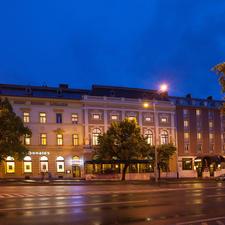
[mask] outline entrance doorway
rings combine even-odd
[[[76,156],[75,156],[73,157],[72,158],[72,176],[75,178],[80,178],[81,176],[81,162],[80,157]]]
[[[76,165],[73,165],[72,168],[72,173],[74,178],[80,178],[81,177],[81,173],[80,166]]]

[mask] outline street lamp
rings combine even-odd
[[[157,129],[158,125],[158,122],[156,118],[157,118],[156,108],[156,104],[154,101],[153,105],[154,115],[155,120],[154,118],[155,124],[154,123],[155,127],[155,163],[154,167],[156,168],[154,169],[155,175],[155,182],[158,182],[158,161],[157,144],[157,137],[158,133]],[[168,85],[165,83],[164,83],[159,86],[159,91],[158,89],[159,94],[160,94],[164,93],[168,91]]]

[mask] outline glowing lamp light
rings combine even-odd
[[[146,102],[142,104],[144,105],[143,106],[144,108],[148,108],[149,106],[150,105]]]
[[[160,86],[160,90],[159,88],[160,92],[164,92],[168,91],[168,85],[166,84],[161,84]]]

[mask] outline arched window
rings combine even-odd
[[[30,156],[26,156],[26,158],[25,156],[23,160],[24,168],[24,173],[32,173],[32,160]]]
[[[65,168],[64,163],[64,158],[61,156],[60,156],[56,158],[57,170],[57,172],[61,173],[65,171],[64,166]]]
[[[15,162],[13,157],[9,156],[6,158],[6,173],[15,173]]]
[[[147,129],[146,131],[145,129],[144,136],[145,137],[148,144],[153,145],[153,134],[151,130],[149,129]]]
[[[41,156],[40,159],[40,171],[43,172],[48,172],[48,158],[45,156]]]
[[[101,130],[99,128],[95,128],[94,130],[93,128],[92,135],[92,144],[94,145],[98,145],[98,138],[101,133]]]
[[[165,130],[163,130],[160,135],[161,144],[168,144],[169,143],[169,139],[168,132]]]

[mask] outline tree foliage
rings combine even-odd
[[[98,159],[106,159],[111,160],[115,159],[120,160],[125,162],[124,167],[122,171],[122,180],[125,180],[125,176],[127,168],[132,160],[137,159],[141,159],[148,155],[149,147],[143,135],[141,135],[140,128],[137,124],[135,120],[130,120],[126,119],[120,122],[113,122],[107,132],[99,136],[98,141],[99,145],[96,148],[96,154]]]
[[[13,109],[10,103],[7,98],[3,99],[3,101],[0,97],[0,161],[4,160],[7,156],[17,157],[15,158],[21,159],[27,154],[29,150],[28,149],[23,143],[23,138],[26,134],[31,136],[31,130],[27,127],[24,126],[23,122],[20,117],[17,116],[13,111]]]
[[[225,62],[218,64],[215,66],[214,66],[212,70],[218,75],[219,82],[222,88],[222,93],[225,93]],[[224,116],[225,114],[225,105],[223,102],[223,106],[221,110]]]
[[[154,164],[155,162],[155,148],[156,148],[157,154],[157,168],[159,172],[159,178],[160,176],[160,170],[163,170],[168,171],[169,167],[169,161],[173,155],[174,155],[176,151],[176,147],[171,143],[167,144],[163,144],[158,146],[151,146],[150,149],[150,156],[153,160]]]

